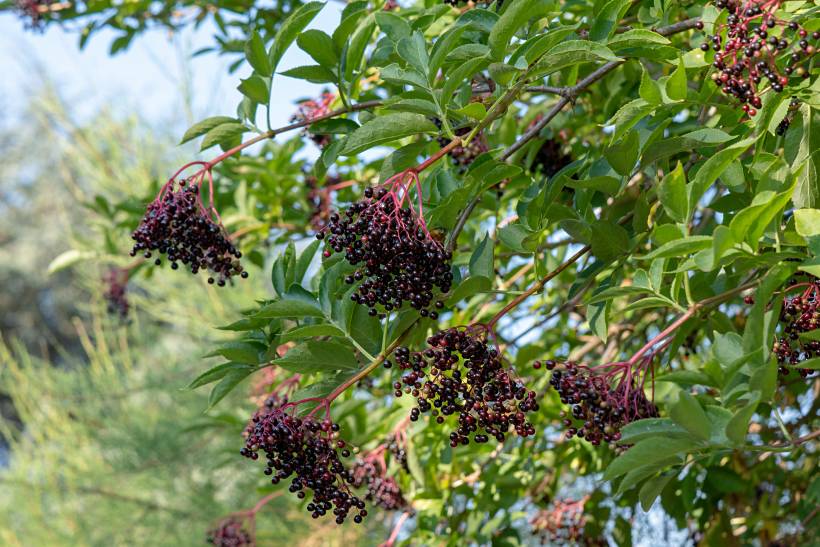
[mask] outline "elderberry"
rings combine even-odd
[[[401,509],[407,505],[399,486],[393,477],[386,476],[386,467],[368,458],[357,461],[352,468],[353,486],[358,488],[366,485],[367,491],[365,499],[384,509],[389,511]]]
[[[400,397],[405,390],[417,398],[417,406],[411,410],[410,421],[417,421],[422,413],[430,412],[438,423],[443,423],[448,416],[458,414],[458,427],[449,434],[451,447],[469,444],[471,437],[474,442],[486,444],[491,436],[502,443],[511,427],[518,436],[527,437],[535,434],[535,429],[526,418],[526,413],[538,410],[535,392],[528,390],[520,380],[514,378],[512,371],[503,365],[498,351],[488,346],[482,335],[470,329],[450,328],[428,338],[428,348],[422,352],[411,352],[402,346],[395,351],[396,364],[407,373],[394,385],[396,397]]]
[[[235,547],[250,546],[254,545],[252,537],[244,527],[241,521],[233,518],[228,518],[219,523],[217,527],[209,531],[206,539],[207,543],[211,544],[217,547]]]
[[[352,204],[343,216],[331,213],[326,231],[316,235],[318,239],[326,239],[325,257],[329,257],[334,252],[344,252],[347,262],[359,268],[344,280],[349,284],[360,283],[350,297],[353,302],[367,306],[371,315],[399,308],[406,302],[423,316],[438,318],[438,312],[427,310],[434,302],[434,289],[446,294],[450,289],[453,278],[449,262],[452,257],[427,231],[422,221],[408,208],[401,207],[394,193],[382,187],[376,191],[368,187],[364,199]]]
[[[127,294],[128,270],[117,268],[112,268],[103,277],[103,282],[106,288],[103,294],[107,307],[108,314],[117,315],[121,319],[127,318],[130,307]]]
[[[454,147],[449,153],[459,172],[465,172],[472,163],[482,154],[488,151],[489,147],[482,130],[466,145],[460,144]],[[470,133],[472,128],[466,127],[455,130],[456,136],[463,137]],[[443,137],[439,137],[438,142],[441,147],[445,146],[451,141]]]
[[[198,185],[188,185],[184,180],[179,182],[178,189],[170,182],[157,199],[148,206],[146,213],[137,229],[131,234],[135,242],[130,254],[134,256],[141,252],[146,259],[152,258],[154,252],[167,257],[172,269],[177,269],[180,263],[187,266],[193,274],[206,269],[213,274],[207,281],[223,287],[229,278],[238,274],[244,278],[248,275],[243,269],[239,261],[242,255],[230,241],[222,226],[213,221],[201,202]],[[159,266],[163,260],[157,255],[154,263]]]
[[[343,523],[351,511],[359,511],[354,517],[354,522],[360,522],[366,514],[364,500],[350,493],[348,486],[354,479],[350,472],[342,463],[340,453],[346,452],[345,443],[337,439],[339,427],[328,419],[319,421],[310,416],[302,418],[290,414],[287,410],[295,408],[293,404],[283,403],[256,412],[247,427],[245,445],[240,451],[241,455],[256,461],[262,452],[266,458],[265,475],[272,476],[271,483],[276,484],[292,477],[289,491],[304,499],[311,492],[312,497],[306,508],[313,518],[318,518],[332,511],[338,525]]]
[[[613,443],[619,440],[621,436],[620,429],[627,424],[640,419],[660,416],[656,407],[646,396],[642,386],[637,381],[637,377],[626,373],[625,363],[614,364],[610,374],[602,374],[597,370],[572,362],[560,364],[548,359],[544,364],[546,369],[551,371],[550,386],[557,391],[562,403],[572,406],[570,413],[562,412],[563,424],[566,428],[567,438],[577,437],[586,440],[596,446],[602,442]]]
[[[592,545],[598,545],[599,542],[584,535],[586,520],[584,509],[585,498],[579,501],[565,500],[554,500],[549,507],[539,510],[530,521],[531,532],[538,540],[541,545],[573,545],[577,544]],[[606,544],[604,541],[599,544]]]
[[[323,92],[321,96],[318,100],[307,100],[300,103],[296,112],[291,118],[291,123],[309,122],[327,114],[330,112],[330,107],[335,100],[336,94],[329,92]],[[325,148],[331,141],[330,135],[312,134],[306,128],[305,133],[315,144],[321,148]]]
[[[790,77],[806,78],[810,73],[802,66],[814,55],[816,48],[807,41],[808,32],[797,23],[777,19],[771,12],[781,4],[781,0],[765,3],[771,7],[764,6],[762,1],[741,2],[737,0],[716,0],[716,7],[727,10],[729,14],[725,23],[700,46],[703,51],[715,50],[713,65],[716,70],[711,77],[724,94],[737,100],[749,116],[755,116],[762,103],[760,96],[765,89],[760,89],[765,80],[773,92],[782,92],[790,83]]]
[[[820,341],[800,338],[802,334],[820,328],[820,279],[806,274],[790,280],[784,292],[783,303],[779,319],[779,335],[774,342],[773,351],[778,362],[780,375],[785,376],[790,373],[790,367],[797,367],[798,374],[805,378],[817,371],[799,367],[800,363],[816,357],[820,357]],[[801,293],[790,296],[789,293],[802,289]]]

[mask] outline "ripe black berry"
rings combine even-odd
[[[244,528],[243,524],[240,520],[233,518],[227,518],[219,523],[215,528],[209,531],[206,539],[207,543],[211,544],[217,547],[234,547],[251,546],[255,544],[250,533]]]
[[[820,356],[820,341],[801,339],[801,334],[820,328],[820,279],[806,274],[801,274],[799,278],[791,279],[784,291],[783,303],[779,320],[778,337],[773,344],[773,351],[779,365],[779,373],[784,376],[790,374],[790,367],[796,367],[799,374],[804,378],[814,374],[815,370],[799,368],[801,362]],[[796,295],[793,293],[802,289],[802,292]]]

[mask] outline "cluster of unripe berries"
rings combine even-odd
[[[472,440],[477,443],[487,443],[491,437],[502,443],[510,430],[523,437],[534,435],[536,431],[525,415],[539,409],[535,392],[528,390],[520,380],[514,378],[512,372],[503,365],[499,351],[488,346],[482,335],[463,328],[450,328],[428,338],[428,348],[421,352],[410,352],[406,347],[398,347],[394,353],[396,364],[405,373],[400,382],[394,383],[395,395],[399,398],[405,391],[417,399],[417,406],[411,410],[410,419],[416,422],[422,413],[430,413],[440,425],[448,416],[458,415],[457,428],[450,433],[450,446],[467,445]],[[393,365],[389,362],[385,362],[386,368]]]
[[[369,313],[375,316],[381,311],[397,310],[406,302],[423,316],[438,317],[438,312],[428,310],[432,306],[443,308],[443,303],[434,300],[434,290],[445,293],[450,290],[453,278],[449,261],[453,256],[428,234],[422,223],[409,208],[401,207],[393,193],[383,188],[376,190],[369,188],[364,191],[365,198],[351,205],[343,216],[331,213],[326,230],[317,234],[318,239],[326,239],[325,258],[344,251],[347,262],[359,268],[344,279],[347,284],[361,282],[351,296],[351,300],[370,308]]]
[[[111,268],[103,277],[103,282],[105,286],[105,290],[103,296],[106,302],[107,312],[112,315],[116,315],[123,319],[127,317],[130,307],[127,294],[128,271],[120,268]]]
[[[780,333],[774,344],[773,351],[779,365],[779,371],[781,375],[788,375],[791,367],[798,367],[797,370],[802,377],[807,377],[816,371],[799,367],[800,363],[820,356],[820,341],[815,340],[801,339],[800,335],[820,328],[820,279],[806,274],[802,279],[793,279],[788,283],[779,319]],[[805,289],[799,294],[790,297],[788,293],[800,288]]]
[[[364,500],[350,493],[348,486],[355,480],[341,460],[351,454],[344,441],[338,438],[339,426],[328,419],[320,421],[310,417],[300,418],[289,413],[287,409],[294,410],[294,405],[284,403],[270,408],[264,408],[253,416],[245,431],[246,443],[239,453],[253,460],[259,459],[260,453],[266,457],[265,474],[272,477],[270,482],[274,485],[293,477],[288,490],[303,500],[310,491],[313,497],[305,508],[315,519],[332,512],[338,525],[343,523],[351,511],[358,513],[353,516],[354,522],[360,523],[367,514]]]
[[[791,77],[809,77],[809,72],[801,64],[815,54],[815,46],[809,43],[809,39],[820,40],[820,32],[809,33],[795,22],[789,22],[777,19],[771,12],[781,4],[779,0],[743,2],[736,0],[719,0],[714,4],[719,8],[726,9],[729,14],[726,22],[700,46],[703,51],[715,50],[713,80],[725,95],[735,98],[749,116],[754,116],[762,105],[760,85],[765,79],[773,91],[779,93],[788,85]],[[698,23],[698,28],[703,28],[702,23]]]
[[[228,518],[219,523],[217,527],[209,531],[206,540],[208,543],[217,547],[235,547],[252,546],[254,543],[250,533],[246,531],[241,521],[233,518]]]
[[[291,118],[291,123],[309,122],[327,114],[330,112],[330,107],[335,100],[336,94],[329,92],[324,92],[318,100],[309,100],[301,102],[298,107],[297,111]],[[331,140],[330,135],[311,134],[306,128],[305,130],[306,134],[318,147],[323,148],[330,144]]]
[[[656,406],[646,397],[642,385],[636,385],[635,378],[627,379],[624,374],[612,376],[608,374],[599,374],[585,365],[569,362],[560,365],[551,359],[544,362],[536,361],[533,366],[538,370],[543,366],[552,373],[549,383],[557,392],[562,403],[571,406],[571,410],[568,414],[562,412],[563,424],[566,428],[567,438],[577,437],[586,440],[596,446],[602,443],[613,443],[619,440],[621,436],[620,430],[625,425],[635,420],[660,416]]]
[[[352,486],[358,488],[364,486],[368,489],[365,499],[388,511],[397,510],[407,506],[399,485],[394,478],[386,475],[384,467],[370,459],[366,458],[357,461],[352,468]]]
[[[135,257],[140,252],[148,260],[156,254],[165,256],[173,269],[179,269],[179,262],[188,267],[193,274],[205,269],[211,273],[208,282],[224,286],[227,280],[236,275],[246,278],[248,274],[240,263],[241,253],[231,242],[221,225],[213,221],[201,203],[198,185],[189,185],[183,179],[175,189],[175,184],[168,184],[158,198],[148,206],[146,213],[137,229],[131,234],[135,242],[130,254]],[[154,263],[159,266],[162,262],[161,256],[156,256]]]

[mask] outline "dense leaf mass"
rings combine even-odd
[[[351,297],[354,302],[368,306],[372,315],[376,315],[380,310],[389,311],[399,308],[406,302],[426,316],[436,319],[439,312],[427,310],[435,303],[436,307],[442,307],[438,301],[434,301],[435,291],[445,293],[450,290],[453,279],[449,261],[453,255],[430,236],[422,222],[411,209],[402,206],[401,201],[393,192],[383,188],[374,191],[368,187],[364,199],[351,205],[343,216],[334,213],[330,217],[327,230],[316,235],[320,239],[326,238],[326,255],[344,252],[346,261],[359,268],[344,280],[349,284],[360,283]]]
[[[209,282],[224,286],[227,280],[236,275],[248,277],[239,261],[242,254],[232,243],[220,224],[213,221],[202,204],[198,185],[187,185],[183,180],[177,188],[169,184],[156,200],[150,204],[139,226],[131,235],[135,242],[131,252],[132,257],[141,252],[146,259],[152,258],[153,251],[166,256],[173,269],[177,269],[180,262],[188,267],[193,274],[205,269],[212,273]],[[158,256],[154,262],[159,266],[162,261]]]
[[[535,392],[527,389],[502,362],[500,354],[483,339],[483,329],[450,328],[428,338],[428,348],[422,352],[411,352],[406,348],[398,348],[395,353],[396,362],[402,371],[407,371],[401,381],[394,384],[395,396],[401,396],[403,387],[418,399],[417,406],[411,410],[410,420],[417,421],[422,413],[430,412],[438,423],[443,423],[448,416],[458,413],[458,428],[450,433],[450,443],[452,447],[469,444],[471,438],[478,443],[488,442],[490,435],[501,443],[511,428],[518,436],[527,437],[536,433],[525,414],[539,409]]]

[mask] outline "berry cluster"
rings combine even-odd
[[[811,35],[796,23],[779,19],[772,13],[780,7],[782,0],[717,0],[714,5],[729,12],[727,20],[700,46],[703,51],[715,50],[713,79],[725,95],[736,98],[749,116],[754,116],[762,105],[760,95],[766,91],[759,86],[766,79],[772,91],[780,93],[789,85],[791,77],[808,78],[809,72],[801,65],[814,55],[816,48],[807,41],[820,39],[820,32],[815,31]]]
[[[318,100],[307,100],[300,103],[296,112],[291,118],[292,123],[310,122],[330,112],[330,107],[336,98],[336,94],[329,92],[324,92]],[[331,140],[330,135],[324,135],[312,134],[305,128],[306,135],[319,147],[323,148],[330,144]]]
[[[417,422],[421,413],[431,412],[438,423],[443,423],[446,416],[459,414],[457,429],[450,434],[451,447],[469,444],[470,436],[476,443],[487,443],[490,436],[502,443],[511,427],[521,437],[535,435],[535,429],[526,418],[526,412],[538,410],[535,392],[527,390],[522,382],[514,378],[512,372],[502,364],[500,353],[487,345],[484,329],[456,328],[440,331],[428,339],[428,348],[422,352],[411,352],[405,347],[396,348],[395,359],[400,369],[408,372],[394,386],[397,398],[405,391],[417,398],[417,406],[411,410],[410,419]]]
[[[206,269],[213,274],[207,281],[212,284],[216,282],[220,286],[224,286],[229,278],[237,274],[246,279],[248,275],[239,262],[242,255],[231,242],[221,225],[213,220],[201,200],[199,185],[180,180],[177,189],[172,181],[165,185],[157,199],[148,206],[145,216],[132,235],[135,242],[130,254],[135,257],[141,251],[146,259],[151,258],[153,251],[166,256],[173,269],[178,269],[180,262],[188,267],[193,274]],[[154,263],[159,266],[163,261],[157,256]]]
[[[482,154],[487,152],[489,148],[487,141],[482,130],[468,144],[455,146],[449,153],[450,156],[460,172],[465,172],[470,165],[477,158]],[[470,133],[471,127],[456,129],[455,134],[460,137],[463,137]],[[443,137],[439,137],[438,142],[441,147],[445,146],[451,141]]]
[[[365,499],[388,511],[397,510],[407,505],[399,486],[395,479],[386,475],[386,467],[383,461],[374,461],[378,458],[366,457],[355,463],[352,469],[352,486],[358,488],[366,485],[367,491]]]
[[[568,362],[560,365],[551,359],[542,364],[539,360],[534,363],[534,368],[539,369],[543,366],[552,371],[550,386],[558,392],[561,402],[572,406],[570,414],[562,413],[568,438],[576,437],[585,439],[597,447],[601,442],[612,443],[620,439],[620,430],[623,426],[636,420],[660,416],[656,407],[645,395],[641,378],[646,379],[646,370],[634,373],[629,363],[615,363],[593,368],[572,362]],[[607,368],[607,372],[601,372],[601,368]]]
[[[240,520],[233,518],[227,518],[219,523],[216,528],[209,530],[207,537],[207,543],[219,547],[234,547],[253,546],[254,542],[250,533],[244,528],[243,524]]]
[[[128,269],[112,268],[103,277],[103,282],[106,287],[102,297],[105,299],[108,313],[113,315],[117,315],[122,319],[127,317],[130,307],[127,295],[127,285],[129,274]]]
[[[43,25],[42,16],[52,10],[52,6],[60,6],[59,0],[15,0],[15,5],[16,9],[25,19],[25,26],[29,29],[42,29]]]
[[[533,160],[533,168],[540,169],[541,173],[549,177],[553,176],[573,161],[571,157],[564,153],[562,143],[556,139],[552,138],[546,140],[538,150]]]
[[[797,278],[790,280],[787,286],[779,319],[780,335],[775,341],[773,351],[778,361],[780,375],[789,375],[790,366],[799,366],[801,362],[820,356],[820,341],[814,340],[804,340],[800,338],[801,334],[820,328],[820,279],[804,273],[801,280]],[[799,374],[803,377],[809,376],[816,371],[810,369],[798,368]],[[803,288],[802,293],[792,296],[787,294]]]
[[[328,419],[319,421],[311,416],[300,418],[286,411],[295,408],[298,403],[283,403],[277,406],[264,407],[255,413],[246,430],[246,443],[239,453],[253,460],[258,459],[260,450],[266,457],[265,475],[272,475],[271,482],[276,484],[293,476],[289,489],[301,499],[306,497],[306,490],[312,491],[312,498],[305,508],[315,519],[332,510],[338,524],[343,523],[351,510],[359,510],[352,519],[359,524],[366,515],[364,501],[349,492],[347,485],[353,482],[353,477],[340,458],[351,456],[344,440],[338,438],[339,426]]]
[[[380,309],[387,311],[399,309],[406,301],[422,315],[436,319],[439,312],[427,310],[434,303],[434,289],[444,293],[450,290],[453,278],[449,262],[453,255],[429,234],[423,221],[411,208],[402,207],[402,201],[394,191],[382,187],[374,191],[371,187],[364,190],[365,198],[352,204],[342,217],[335,213],[330,215],[324,256],[328,257],[334,252],[344,252],[346,261],[359,268],[344,280],[349,284],[360,283],[351,297],[352,301],[369,307],[370,315],[377,315]],[[325,240],[326,232],[319,232],[316,238]],[[442,302],[435,301],[436,308],[444,307]]]
[[[386,443],[388,451],[391,453],[392,457],[404,470],[409,472],[406,447],[406,439],[403,432],[399,433],[392,433],[388,435]]]
[[[570,500],[554,500],[548,508],[539,510],[530,522],[531,532],[538,540],[540,544],[560,545],[581,544],[590,545],[607,544],[592,541],[584,536],[584,531],[586,520],[584,513],[584,506],[586,499],[576,501]]]

